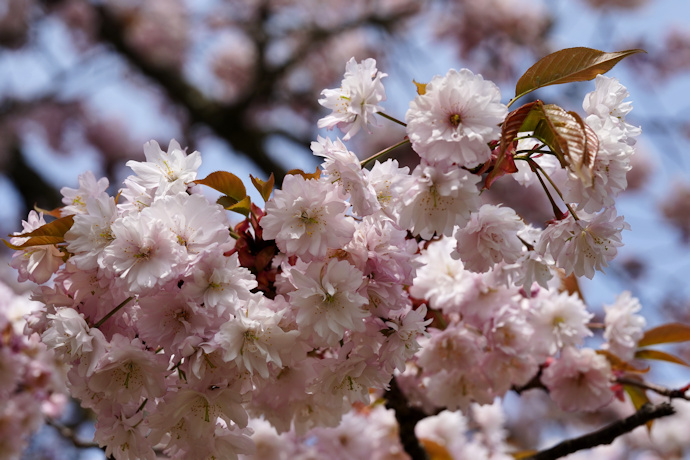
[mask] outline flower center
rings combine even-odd
[[[448,120],[451,125],[455,128],[457,128],[462,122],[462,118],[460,114],[454,113],[449,116]]]

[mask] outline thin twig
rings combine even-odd
[[[406,144],[410,142],[408,138],[405,138],[404,140],[397,143],[382,150],[360,162],[360,165],[363,167],[369,162],[379,158],[384,155],[388,153],[396,148]]]
[[[46,418],[45,420],[46,424],[56,429],[62,437],[69,440],[75,447],[80,448],[101,448],[98,443],[80,440],[77,436],[73,429],[70,428],[51,418]]]
[[[671,389],[655,384],[639,380],[622,377],[619,377],[615,382],[625,385],[629,385],[636,386],[643,389],[652,391],[660,395],[673,399],[679,399],[690,400],[690,396],[686,395],[686,393],[689,389],[690,385],[677,389]]]
[[[96,328],[99,328],[105,321],[111,317],[116,313],[134,298],[133,296],[130,296],[112,310],[107,314],[92,327]]]
[[[657,405],[645,404],[636,412],[632,415],[626,418],[613,423],[601,429],[582,436],[564,441],[551,448],[541,451],[528,458],[528,460],[554,460],[578,451],[595,447],[601,445],[612,443],[616,438],[633,430],[638,427],[643,425],[652,420],[668,416],[674,414],[675,410],[670,403],[665,402]]]

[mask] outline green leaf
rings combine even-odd
[[[245,196],[242,200],[226,208],[227,209],[238,213],[243,215],[247,217],[251,211],[251,201],[249,196]]]
[[[516,84],[516,95],[515,100],[539,88],[551,85],[590,80],[608,71],[625,57],[646,51],[639,49],[635,49],[617,52],[605,52],[594,49],[582,47],[575,47],[561,50],[546,56],[529,68]]]
[[[635,358],[640,359],[665,361],[674,363],[689,367],[690,367],[684,360],[679,357],[670,354],[662,351],[649,349],[645,349],[639,350],[635,353]]]
[[[3,242],[9,247],[16,250],[20,250],[29,247],[64,243],[64,234],[72,227],[74,220],[74,216],[70,215],[55,220],[44,225],[33,231],[27,233],[8,235],[12,237],[29,238],[28,240],[20,245],[14,245],[3,239]]]
[[[233,174],[225,171],[217,171],[208,175],[206,178],[194,181],[194,183],[208,186],[220,192],[237,201],[241,200],[247,196],[245,187],[241,180]]]
[[[259,192],[264,200],[264,201],[268,201],[272,192],[275,183],[275,179],[273,173],[272,173],[267,181],[263,181],[250,175],[250,179],[255,187]]]
[[[667,343],[672,343],[690,341],[690,326],[679,323],[669,323],[646,331],[644,335],[638,344],[638,347],[643,347],[651,345]]]

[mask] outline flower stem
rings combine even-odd
[[[526,160],[539,179],[551,202],[555,212],[558,209],[555,204],[551,195],[541,177],[538,173],[538,170],[547,179],[562,201],[570,213],[576,221],[579,219],[573,208],[565,201],[561,192],[553,181],[547,173],[535,161],[530,158],[524,159]],[[559,212],[556,212],[557,217]]]
[[[133,296],[130,296],[112,310],[93,326],[93,327],[98,328],[107,320],[120,310],[122,308],[134,298]]]
[[[396,148],[401,146],[410,142],[408,138],[406,138],[402,141],[401,141],[394,145],[388,147],[380,151],[368,158],[359,162],[363,168],[368,162],[375,160],[384,155],[388,153]]]
[[[407,126],[407,124],[385,113],[381,112],[377,112],[377,114],[389,120],[401,125],[405,127]]]

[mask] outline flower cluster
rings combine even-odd
[[[19,458],[28,441],[28,436],[41,427],[45,417],[57,418],[61,415],[67,402],[66,390],[64,386],[62,365],[40,340],[38,336],[27,337],[22,334],[26,322],[23,317],[37,309],[36,303],[29,300],[27,296],[15,294],[9,286],[0,281],[0,458],[5,459]]]
[[[133,172],[115,198],[107,194],[108,182],[89,173],[80,176],[79,189],[62,189],[65,204],[56,223],[46,224],[41,215],[31,213],[22,233],[12,239],[20,279],[43,284],[34,295],[44,306],[27,327],[71,367],[68,373],[70,392],[98,415],[95,438],[115,458],[155,459],[154,446],[173,458],[236,458],[270,442],[267,425],[299,437],[308,432],[326,444],[329,436],[318,427],[335,427],[352,408],[369,406],[372,391],[385,391],[394,376],[411,402],[429,410],[447,409],[469,411],[474,403],[487,404],[538,377],[555,402],[565,410],[596,410],[613,399],[611,363],[602,355],[583,347],[592,315],[579,297],[560,290],[558,280],[563,275],[592,276],[616,255],[626,223],[613,206],[613,197],[624,189],[634,138],[640,131],[623,120],[630,108],[624,88],[615,80],[597,76],[596,89],[585,98],[587,132],[598,138],[598,152],[585,174],[566,161],[563,169],[544,160],[558,153],[529,140],[531,132],[506,141],[501,126],[509,114],[496,85],[465,69],[435,77],[408,106],[406,134],[420,162],[412,171],[389,158],[366,169],[344,142],[319,137],[310,148],[323,162],[318,174],[290,173],[270,199],[264,182],[253,180],[267,204],[242,207],[228,172],[199,180],[200,153],[188,154],[173,140],[165,153],[153,140],[145,145],[146,162],[127,162]],[[503,167],[505,159],[531,166],[518,172],[522,183],[547,176],[568,210],[542,229],[527,224],[510,207],[485,203],[479,192],[485,174]],[[374,59],[358,63],[350,60],[340,90],[325,90],[320,103],[333,110],[318,126],[343,130],[346,140],[370,124],[386,95]],[[638,305],[628,295],[607,310],[606,348],[624,360],[630,360],[644,325],[635,314]],[[228,194],[213,204],[203,194],[200,185],[209,185]],[[64,241],[34,239],[47,227],[57,234],[65,226]],[[232,228],[225,209],[241,211],[248,218]],[[418,429],[440,437],[431,420]],[[347,437],[357,443],[354,426]]]

